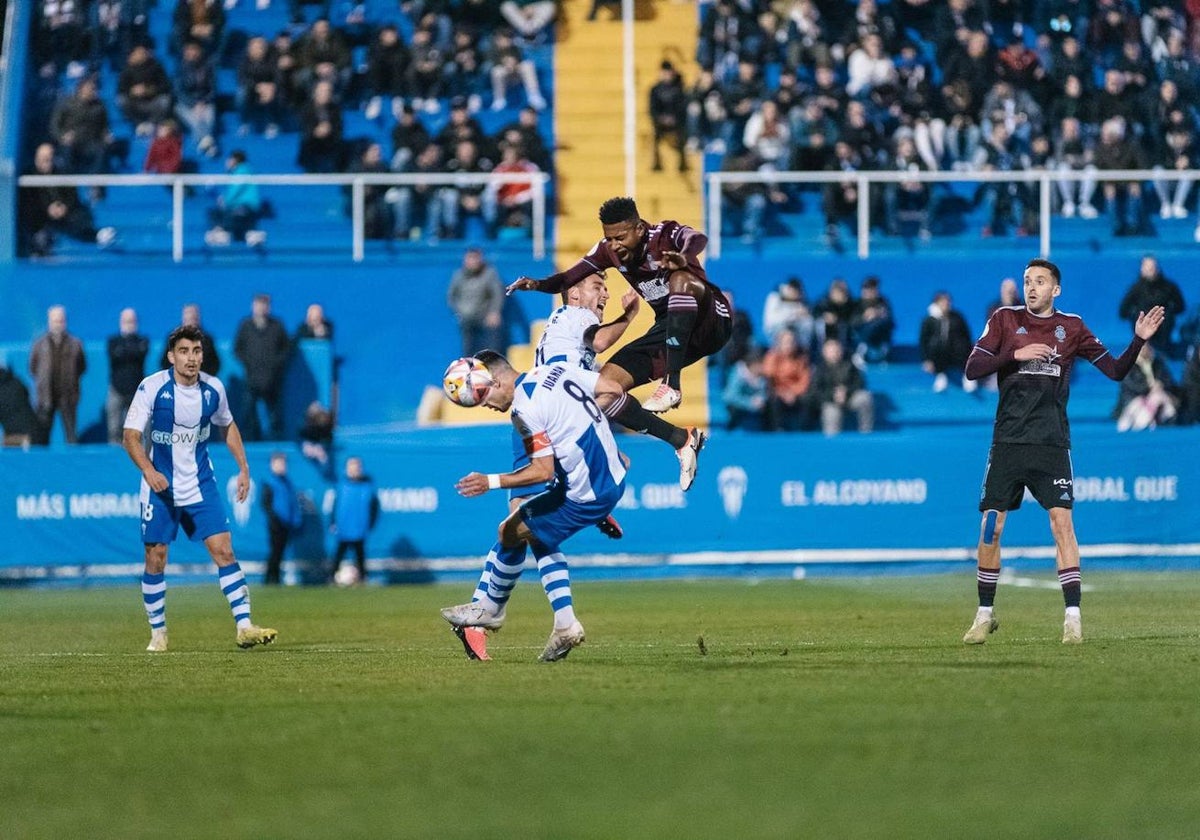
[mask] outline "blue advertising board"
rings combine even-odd
[[[647,437],[620,438],[632,461],[627,491],[617,510],[626,537],[615,542],[590,529],[566,543],[568,560],[585,575],[627,577],[746,574],[795,576],[862,572],[928,571],[971,564],[978,535],[977,503],[990,429],[976,428],[843,435],[829,440],[818,435],[716,434],[702,455],[698,479],[686,495],[677,486],[677,461],[668,447]],[[141,561],[137,472],[117,446],[0,452],[0,581],[93,581],[137,575]],[[382,514],[366,545],[377,580],[414,581],[474,576],[506,510],[501,493],[466,500],[454,491],[454,481],[471,470],[494,472],[508,469],[509,433],[504,426],[406,432],[388,441],[339,453],[360,455],[377,486]],[[1126,434],[1090,426],[1074,435],[1076,521],[1085,564],[1115,563],[1153,569],[1200,565],[1200,448],[1193,428]],[[334,494],[331,472],[295,453],[290,454],[292,478],[304,495],[305,524],[296,538],[288,568],[293,583],[323,579],[323,563],[335,546],[327,527]],[[1052,570],[1054,552],[1046,516],[1030,498],[1010,517],[1004,536],[1005,563]],[[251,571],[257,569],[267,554],[267,532],[256,484],[249,502],[229,505],[235,551]],[[208,572],[204,548],[181,539],[170,554],[175,574]],[[224,447],[215,447],[214,465],[232,500],[233,463]],[[271,446],[249,447],[252,475],[265,476]]]

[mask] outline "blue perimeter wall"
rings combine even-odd
[[[248,314],[251,295],[261,290],[273,294],[275,313],[294,331],[310,302],[322,302],[337,328],[336,354],[339,358],[341,423],[349,427],[414,421],[423,388],[437,384],[446,363],[460,352],[457,327],[445,301],[446,286],[461,257],[461,250],[445,247],[393,262],[352,265],[280,260],[180,264],[0,265],[0,360],[11,353],[13,367],[28,382],[22,352],[44,328],[46,307],[59,302],[67,305],[71,330],[89,343],[89,372],[85,378],[81,420],[97,417],[106,391],[107,373],[102,341],[115,330],[119,309],[131,305],[139,311],[142,328],[157,344],[178,321],[181,306],[190,300],[201,304],[205,325],[224,347],[232,338],[239,321]],[[981,331],[985,312],[1004,277],[1019,277],[1029,255],[955,252],[942,256],[881,256],[864,262],[852,257],[775,256],[760,258],[739,254],[708,262],[711,280],[733,291],[736,305],[747,310],[759,328],[765,296],[780,282],[795,273],[804,279],[812,300],[818,298],[835,275],[847,278],[855,292],[868,273],[880,276],[897,318],[896,344],[915,345],[921,320],[934,291],[949,288],[974,333]],[[1117,318],[1118,301],[1137,274],[1140,253],[1063,258],[1064,286],[1059,308],[1082,315],[1094,332],[1119,353],[1129,338],[1131,329]],[[546,316],[558,299],[531,292],[509,297],[506,312],[510,342],[527,341],[529,321]],[[1200,302],[1200,283],[1194,255],[1163,256],[1163,270],[1180,284],[1190,306]],[[505,283],[523,274],[538,276],[551,272],[551,263],[512,253],[490,254]]]
[[[292,334],[302,321],[309,303],[322,303],[335,326],[335,353],[339,360],[341,424],[356,425],[414,420],[423,387],[438,383],[446,364],[461,351],[456,323],[445,301],[449,279],[461,260],[461,252],[445,248],[421,260],[385,265],[268,262],[260,263],[153,265],[0,265],[0,364],[10,355],[12,368],[31,385],[26,363],[28,346],[45,329],[46,307],[60,302],[67,306],[69,329],[87,343],[89,369],[82,384],[81,426],[102,412],[108,374],[103,342],[115,331],[120,310],[130,305],[138,311],[141,331],[153,340],[148,372],[154,369],[166,334],[179,322],[181,307],[190,301],[200,304],[205,329],[215,335],[222,358],[222,379],[237,369],[230,346],[240,320],[249,315],[252,295],[260,291],[272,294],[272,310]],[[510,280],[523,273],[550,273],[550,264],[511,257],[494,260],[503,280]],[[528,324],[515,296],[508,312],[513,341],[528,341]],[[538,310],[533,304],[551,305],[548,295],[520,301],[540,317],[550,310]]]
[[[703,455],[697,483],[687,495],[678,490],[676,457],[659,442],[626,435],[620,443],[633,460],[628,485],[618,512],[626,537],[614,543],[590,528],[566,543],[567,558],[580,577],[789,576],[952,571],[971,576],[979,521],[976,506],[991,430],[977,426],[967,429],[886,432],[862,436],[716,434]],[[0,583],[11,585],[134,582],[141,571],[137,472],[116,446],[0,452]],[[466,499],[455,494],[454,481],[471,470],[502,471],[509,468],[509,431],[499,426],[407,432],[358,450],[379,487],[383,515],[367,546],[375,581],[473,580],[507,508],[502,494]],[[1108,565],[1143,569],[1196,568],[1200,561],[1200,432],[1195,427],[1125,435],[1090,424],[1075,434],[1076,516],[1085,569]],[[292,477],[305,494],[307,517],[287,573],[290,582],[316,581],[333,544],[327,530],[331,485],[320,470],[297,455],[292,457]],[[1011,517],[1004,536],[1006,568],[1053,574],[1054,554],[1045,513],[1029,501]],[[253,574],[266,556],[266,524],[256,498],[230,510],[235,549]],[[213,572],[201,545],[180,540],[172,550],[172,579],[209,579]],[[215,469],[232,494],[233,463],[225,447],[215,446]],[[270,446],[250,447],[252,475],[265,476]]]

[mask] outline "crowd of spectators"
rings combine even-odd
[[[686,170],[685,148],[708,149],[727,171],[1057,171],[1052,210],[1066,217],[1107,217],[1115,236],[1153,234],[1152,216],[1181,220],[1193,214],[1191,170],[1197,162],[1197,5],[1183,0],[863,0],[716,0],[701,5],[696,77],[689,85],[668,61],[650,95],[655,168],[662,168],[659,145],[669,141]],[[237,111],[236,132],[295,143],[295,165],[304,172],[404,172],[434,174],[549,171],[551,161],[537,133],[538,114],[548,106],[526,48],[547,40],[555,5],[545,0],[400,4],[389,19],[375,19],[368,4],[293,3],[292,25],[278,32],[233,38],[222,0],[177,0],[172,9],[156,10],[151,0],[40,0],[33,48],[44,89],[32,98],[46,111],[45,131],[32,142],[52,142],[58,173],[116,172],[128,168],[126,130],[148,137],[175,120],[189,154],[220,158],[222,108]],[[488,236],[528,227],[530,190],[463,185],[370,190],[370,238],[459,238],[466,220],[476,216]],[[827,238],[835,245],[858,214],[858,185],[850,177],[814,191],[768,180],[726,187],[727,217],[746,241],[756,241],[768,229],[770,212],[819,202]],[[870,219],[885,234],[930,238],[961,208],[951,187],[898,181],[869,191]],[[969,203],[980,208],[981,236],[1026,235],[1038,227],[1039,205],[1033,184],[1020,181],[980,182]],[[485,107],[504,112],[519,89],[529,113],[489,136],[472,116]],[[347,136],[347,110],[391,131],[391,148],[372,149],[373,138]],[[92,82],[101,70],[117,75],[115,105],[124,124],[113,127]],[[1149,182],[1104,181],[1104,170],[1154,169]],[[170,37],[153,44],[150,15],[171,14]],[[217,65],[237,70],[234,89],[222,89]],[[450,112],[449,125],[431,137],[425,122]]]
[[[1087,219],[1107,215],[1114,236],[1151,234],[1154,211],[1163,219],[1184,219],[1193,213],[1192,180],[1161,177],[1197,166],[1198,4],[1180,0],[912,0],[845,2],[841,0],[716,0],[704,6],[697,57],[700,69],[694,83],[682,93],[686,145],[720,155],[726,171],[923,171],[1002,172],[1041,169],[1075,174],[1055,181],[1054,213]],[[930,236],[937,231],[939,200],[947,188],[912,182],[870,192],[871,223],[888,234]],[[970,202],[982,208],[982,236],[1032,233],[1040,219],[1035,185],[998,181],[980,184]],[[770,210],[795,210],[804,199],[803,191],[768,181],[727,186],[725,200],[732,224],[747,242],[758,240]],[[855,181],[826,184],[818,193],[829,241],[836,241],[844,225],[855,221],[859,198]],[[1160,175],[1147,183],[1103,181],[1104,170],[1153,169]]]
[[[878,276],[864,277],[857,300],[845,279],[836,276],[816,302],[810,301],[801,277],[788,277],[766,296],[760,323],[767,345],[760,347],[750,315],[735,306],[735,335],[719,359],[724,380],[722,396],[728,413],[727,428],[772,431],[810,431],[818,428],[828,436],[841,432],[847,413],[855,417],[860,432],[871,432],[875,424],[875,399],[867,386],[866,371],[871,363],[886,361],[890,352],[895,324],[890,303],[882,293]]]
[[[85,436],[77,418],[88,359],[83,342],[68,330],[67,308],[56,304],[47,310],[46,328],[30,346],[28,372],[15,371],[0,365],[0,424],[7,446],[48,445],[57,417],[68,445],[90,440],[121,444],[124,419],[139,384],[148,373],[171,366],[166,349],[157,360],[149,359],[150,338],[139,329],[138,313],[132,307],[120,310],[117,329],[104,343],[108,362],[103,433]],[[237,324],[232,343],[233,353],[241,365],[240,389],[232,391],[233,410],[244,440],[283,440],[287,431],[282,413],[284,372],[301,340],[333,341],[334,327],[319,303],[308,306],[304,320],[292,334],[272,312],[270,295],[254,295],[250,313]],[[331,409],[317,402],[309,405],[303,418],[295,418],[303,454],[325,468],[334,433]],[[223,363],[211,331],[202,323],[199,305],[190,302],[181,309],[180,325],[192,325],[203,329],[203,373],[219,377]],[[28,389],[20,377],[28,373],[32,387]]]
[[[528,47],[545,42],[555,13],[554,4],[537,0],[397,5],[388,18],[374,19],[363,5],[296,3],[290,26],[272,35],[230,30],[224,0],[176,0],[172,8],[156,10],[151,0],[39,0],[32,48],[36,79],[26,133],[30,150],[48,144],[55,174],[99,174],[130,171],[130,137],[155,138],[141,170],[159,174],[196,171],[202,158],[222,158],[222,113],[237,117],[226,121],[227,133],[292,145],[296,170],[311,173],[377,172],[471,175],[549,171],[551,162],[538,125],[547,104]],[[433,187],[370,190],[370,238],[460,238],[467,218],[477,216],[487,237],[528,230],[533,192],[526,184],[488,186],[459,181]],[[46,253],[53,243],[49,235],[34,241],[35,231],[64,232],[77,240],[92,232],[84,224],[45,224],[32,208],[22,219],[23,253]],[[494,133],[485,132],[474,115],[485,108],[515,116]],[[170,36],[156,44],[151,15],[171,14]],[[361,136],[349,131],[348,111],[360,114]],[[101,94],[105,78],[116,79],[109,102]],[[391,149],[371,149],[390,129]],[[104,200],[103,190],[91,190],[85,206]],[[307,23],[308,5],[323,15]]]
[[[871,431],[875,422],[874,401],[867,384],[873,367],[888,362],[916,362],[927,375],[931,393],[940,394],[954,388],[969,394],[997,389],[995,375],[977,382],[964,377],[965,362],[984,324],[998,307],[1022,305],[1021,289],[1012,277],[1001,280],[995,300],[975,317],[956,309],[950,291],[937,290],[923,313],[909,300],[896,314],[877,275],[867,275],[859,285],[857,297],[844,277],[834,277],[821,295],[811,300],[800,277],[787,277],[766,295],[759,324],[727,294],[734,311],[734,335],[717,359],[727,429],[840,432],[845,413],[856,413],[860,431]],[[1136,274],[1114,313],[1132,326],[1139,313],[1163,305],[1168,317],[1122,386],[1112,416],[1122,430],[1200,421],[1200,304],[1188,308],[1179,285],[1165,275],[1156,255],[1143,255]],[[917,345],[898,349],[893,345],[897,316],[918,324]],[[838,393],[830,383],[830,364],[844,390]]]

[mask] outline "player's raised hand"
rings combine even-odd
[[[1021,361],[1028,361],[1033,360],[1048,361],[1054,354],[1054,350],[1047,345],[1039,343],[1033,343],[1018,348],[1014,353],[1014,359]]]
[[[1164,306],[1158,305],[1145,312],[1139,312],[1134,331],[1136,335],[1144,340],[1148,340],[1155,335],[1165,318]]]
[[[472,472],[459,480],[455,486],[460,495],[467,497],[474,497],[486,493],[489,489],[488,476],[479,472]]]
[[[677,251],[663,251],[662,256],[662,264],[672,270],[680,270],[687,267],[687,261],[685,256],[681,253]]]
[[[511,295],[514,291],[531,290],[537,290],[539,281],[535,278],[525,276],[521,276],[507,286],[505,290],[505,295]]]
[[[630,290],[621,296],[621,304],[624,314],[627,318],[631,319],[636,315],[640,308],[641,297],[636,291]]]

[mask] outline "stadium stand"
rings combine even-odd
[[[202,247],[212,197],[203,187],[184,196],[186,254],[171,263],[171,198],[163,187],[111,187],[96,205],[96,223],[121,231],[112,248],[61,239],[47,258],[3,260],[0,276],[0,359],[25,378],[24,359],[50,304],[64,303],[89,355],[80,424],[97,432],[106,379],[102,348],[121,306],[136,306],[154,358],[184,302],[197,301],[227,363],[222,372],[236,395],[240,373],[228,344],[253,292],[270,291],[276,313],[294,330],[309,303],[320,302],[338,326],[335,348],[306,349],[293,367],[289,432],[309,398],[338,402],[337,453],[368,447],[386,483],[384,553],[394,580],[429,579],[405,564],[423,556],[453,557],[477,550],[440,525],[445,514],[477,519],[441,478],[509,445],[505,429],[418,429],[421,399],[459,348],[444,289],[465,245],[480,240],[504,280],[551,273],[552,260],[532,258],[528,233],[492,238],[474,221],[460,239],[370,241],[361,264],[348,260],[352,229],[340,186],[306,187],[263,186],[274,207],[265,248]],[[927,207],[911,206],[909,195],[872,202],[869,260],[856,256],[851,211],[831,239],[821,188],[788,186],[768,201],[761,234],[744,240],[743,209],[728,202],[706,267],[750,317],[753,341],[766,344],[761,321],[765,299],[785,278],[799,275],[813,296],[843,277],[855,296],[865,276],[878,276],[894,310],[896,326],[889,359],[866,364],[867,386],[877,395],[877,435],[775,435],[767,448],[756,434],[717,433],[696,487],[685,499],[675,484],[674,461],[655,442],[631,439],[638,479],[626,506],[632,553],[661,552],[657,516],[670,507],[689,538],[677,550],[707,553],[716,544],[745,552],[733,562],[758,563],[749,553],[793,548],[798,537],[775,523],[794,516],[808,546],[833,553],[818,561],[836,565],[848,529],[858,529],[855,493],[902,493],[932,525],[918,536],[921,561],[967,560],[961,510],[969,507],[996,401],[993,391],[933,390],[915,355],[919,325],[933,292],[946,287],[976,334],[1003,277],[1017,277],[1041,243],[1029,235],[981,235],[990,220],[972,182],[932,185]],[[856,107],[845,106],[855,44],[881,34],[885,53],[914,73],[922,67],[934,88],[972,67],[970,51],[938,37],[947,21],[905,18],[915,9],[942,4],[722,1],[698,5],[637,2],[637,95],[640,112],[664,59],[681,70],[691,97],[686,173],[649,171],[650,122],[639,113],[637,195],[644,214],[711,228],[712,175],[733,172],[748,122],[769,95],[787,117],[789,163],[804,173],[824,172],[828,162],[798,145],[822,116],[803,113],[806,100],[828,98],[866,118],[856,127],[877,170],[896,167],[888,137],[910,134],[921,157],[926,127],[892,124],[869,82]],[[557,208],[548,233],[557,266],[582,254],[598,237],[593,205],[623,189],[617,110],[621,24],[605,9],[592,21],[592,0],[564,0],[557,34],[521,42],[547,106],[535,119]],[[1078,204],[1071,218],[1051,184],[1052,256],[1064,267],[1064,309],[1080,313],[1109,347],[1123,347],[1130,329],[1115,311],[1144,251],[1153,250],[1195,306],[1193,195],[1164,217],[1150,179],[1142,192],[1155,236],[1115,237],[1098,189],[1087,215]],[[47,451],[2,464],[19,500],[4,511],[24,528],[38,522],[36,562],[53,563],[70,554],[49,498],[66,497],[71,527],[94,523],[98,556],[121,557],[126,522],[103,523],[104,505],[126,503],[130,487],[123,455],[99,446],[69,451],[56,439]],[[240,0],[229,7],[216,81],[221,109],[218,155],[199,154],[194,137],[183,145],[201,177],[223,173],[224,153],[242,147],[256,174],[300,175],[296,127],[242,134],[235,102],[237,62],[250,36],[304,31],[311,21],[293,22],[284,3]],[[1135,482],[1151,495],[1183,469],[1145,437],[1110,447],[1116,386],[1082,364],[1072,385],[1071,417],[1092,452],[1093,485],[1136,508]],[[22,172],[61,92],[74,86],[70,64],[48,73],[19,38],[6,81],[10,112],[23,107],[22,131],[5,134],[5,151]],[[444,128],[457,95],[487,134],[513,122],[532,95],[518,71],[495,112],[490,77],[474,88],[448,88],[412,105],[417,121],[434,137]],[[1146,526],[1152,515],[1107,516],[1103,506],[1080,515],[1117,548],[1160,538],[1193,557],[1185,514],[1196,509],[1185,489],[1158,518],[1186,523],[1165,534]],[[969,28],[979,26],[988,57],[1013,46],[1006,61],[1018,69],[1062,40],[1062,23],[1023,19],[1024,54],[1007,35],[1018,21],[981,20],[968,0]],[[368,59],[367,25],[392,20],[408,44],[417,25],[392,2],[334,3],[334,24],[350,35],[352,78]],[[346,82],[343,136],[379,142],[390,157],[394,109],[353,80]],[[98,71],[99,88],[131,172],[139,171],[152,140],[119,115],[117,71],[106,62]],[[513,295],[505,312],[510,346],[526,345],[553,302],[541,295]],[[725,422],[719,367],[709,368],[684,392],[706,394],[695,416],[715,430]],[[154,5],[147,27],[169,75],[178,67],[171,36],[173,2]],[[887,523],[858,545],[887,557],[912,508],[877,508]],[[1168,28],[1195,29],[1170,3],[1147,3],[1138,22],[1158,32],[1157,9],[1167,8]],[[1168,36],[1147,41],[1155,71],[1192,72],[1171,58]],[[718,44],[715,17],[733,15],[745,45]],[[244,510],[238,540],[254,557],[257,513]],[[299,471],[318,497],[326,475],[308,462]],[[1012,532],[1022,545],[1040,544],[1044,536],[1033,523]],[[704,558],[670,567],[669,574],[706,573]],[[961,172],[967,155],[936,159],[940,171]],[[871,79],[874,64],[855,59],[854,84]],[[1192,451],[1188,428],[1158,433]],[[19,4],[17,20],[36,28],[35,4]],[[809,508],[817,476],[831,506]],[[1126,449],[1141,466],[1120,484]],[[311,537],[318,556],[323,535],[316,510]],[[597,540],[586,548],[602,555],[612,547]],[[449,3],[458,13],[487,3]],[[251,448],[257,471],[268,450]],[[826,22],[812,30],[814,9]]]
[[[736,212],[726,214],[722,257],[709,265],[715,280],[731,287],[757,327],[766,293],[785,277],[800,273],[815,291],[839,275],[856,287],[867,273],[881,276],[897,311],[897,334],[891,364],[868,369],[869,382],[884,396],[881,427],[988,419],[988,395],[928,394],[914,360],[917,327],[930,293],[948,285],[976,331],[1000,277],[1016,275],[1037,246],[1034,238],[978,237],[986,221],[974,200],[975,184],[935,185],[927,225],[932,238],[872,232],[872,261],[861,263],[828,241],[820,191],[788,188],[786,202],[769,212],[765,237],[739,242]],[[734,129],[752,115],[735,108],[738,96],[773,97],[793,128],[809,118],[797,113],[806,101],[827,94],[845,104],[851,59],[866,36],[881,33],[885,54],[906,73],[923,68],[935,88],[962,47],[938,42],[936,21],[906,20],[907,4],[882,4],[868,14],[839,3],[792,4],[786,18],[771,18],[763,4],[723,2],[701,5],[695,37],[663,43],[649,37],[638,56],[640,66],[654,71],[663,55],[672,57],[691,81],[693,106],[704,105],[702,80],[680,50],[697,55],[700,69],[712,71],[724,120],[689,120],[689,153],[710,173],[724,169],[746,135]],[[119,246],[100,253],[92,244],[60,239],[50,263],[17,265],[9,280],[23,297],[0,334],[14,359],[40,324],[45,305],[65,296],[101,304],[104,285],[121,276],[129,301],[152,299],[167,277],[182,276],[153,262],[169,251],[170,201],[162,187],[112,188],[96,209],[98,223],[120,230]],[[325,298],[333,310],[358,311],[351,301],[328,300],[320,273],[301,263],[345,253],[351,236],[342,188],[263,187],[277,213],[262,223],[269,237],[266,251],[201,249],[197,276],[218,269],[235,303],[205,299],[209,320],[231,332],[245,294],[262,283],[292,288],[279,302],[295,322],[308,301]],[[1087,297],[1067,297],[1105,339],[1117,344],[1127,329],[1108,311],[1128,283],[1141,250],[1152,247],[1168,264],[1184,265],[1192,248],[1190,218],[1154,219],[1158,237],[1112,240],[1103,219],[1062,218],[1060,207],[1054,222],[1055,257],[1063,262],[1069,288],[1075,277],[1088,277]],[[537,121],[545,148],[554,148],[556,123],[571,134],[556,169],[592,158],[593,171],[617,169],[615,158],[598,167],[596,145],[578,141],[597,120],[587,108],[557,112],[556,77],[575,96],[596,97],[586,78],[597,44],[618,36],[618,22],[585,20],[587,3],[571,3],[563,11],[574,59],[564,45],[542,37],[520,44],[536,69],[541,91],[556,110]],[[286,129],[276,137],[241,131],[235,101],[238,61],[250,37],[303,34],[312,21],[292,22],[286,5],[239,2],[228,8],[217,68],[221,152],[242,147],[257,173],[297,174],[298,133]],[[417,24],[392,3],[334,4],[333,22],[350,40],[355,81],[347,85],[344,136],[381,143],[389,153],[395,117],[388,106],[373,114],[359,72],[368,60],[371,26],[390,21],[409,42]],[[375,405],[346,383],[342,419],[351,426],[414,420],[421,391],[452,346],[448,324],[414,324],[418,357],[399,374],[397,400]],[[369,243],[368,255],[405,286],[405,298],[415,311],[441,311],[441,290],[462,244],[375,243]],[[987,55],[1004,57],[1021,22],[1020,39],[1038,62],[1062,61],[1063,29],[1027,16],[1023,21],[972,21],[988,34]],[[23,137],[26,150],[39,138],[54,98],[74,85],[69,66],[48,77],[31,58]],[[656,180],[647,172],[645,205],[663,217],[675,216],[703,227],[694,184],[671,173]],[[151,143],[118,115],[118,73],[105,61],[98,68],[99,87],[117,135],[128,140],[128,167],[137,171]],[[881,138],[905,132],[905,116],[892,125],[872,85],[858,91],[877,139],[864,149],[885,168],[891,149]],[[490,85],[483,85],[471,112],[488,134],[513,121],[526,100],[519,84],[508,89],[505,109],[492,111]],[[555,239],[559,264],[595,241],[591,214],[574,208],[563,215],[564,230]],[[149,16],[147,33],[172,77],[178,64],[171,4],[162,3]],[[543,270],[527,258],[528,244],[500,239],[487,244],[506,278]],[[583,206],[612,190],[610,178],[573,172],[561,189],[563,201]],[[513,344],[524,344],[546,301],[519,296],[510,305]],[[202,242],[211,197],[201,190],[185,197],[185,241]],[[73,323],[92,342],[101,340],[112,318],[76,304]],[[433,137],[448,123],[451,95],[422,106],[416,117]],[[1149,53],[1159,56],[1154,73],[1174,72],[1160,25],[1151,19]],[[1089,417],[1106,418],[1103,404],[1115,386],[1097,381],[1094,404],[1077,391],[1076,404]],[[223,172],[223,155],[196,155],[194,137],[184,144],[201,175]],[[813,10],[826,16],[814,39],[772,39],[773,27],[804,34]],[[366,335],[354,347],[353,359],[370,376],[378,346]],[[705,414],[715,425],[723,418],[715,372],[710,370]],[[735,15],[741,46],[721,42],[714,19]],[[377,282],[378,270],[337,268],[352,284]],[[754,57],[749,80],[737,78],[738,58]],[[98,393],[103,371],[90,371],[84,392]],[[168,323],[183,300],[173,297],[160,306]],[[788,161],[805,162],[793,130]],[[643,72],[638,95],[644,99],[653,78]],[[832,89],[818,67],[833,64]],[[603,75],[617,77],[617,64],[603,64]],[[484,231],[474,227],[462,242],[482,238]],[[1191,25],[1177,15],[1161,26]],[[1143,14],[1154,20],[1158,4],[1148,4]],[[674,17],[657,32],[679,29]],[[595,184],[591,193],[579,195],[580,184]]]
[[[241,124],[237,105],[238,67],[248,41],[258,35],[272,41],[283,32],[299,50],[312,21],[292,22],[283,2],[260,8],[253,1],[235,4],[226,12],[225,35],[215,59],[218,129],[212,154],[197,151],[195,138],[185,138],[185,172],[224,174],[224,156],[235,147],[244,151],[255,174],[299,174],[299,108],[292,107],[277,136],[250,131]],[[390,160],[396,115],[390,105],[369,116],[367,80],[369,33],[384,23],[397,26],[407,41],[415,22],[394,3],[375,1],[355,4],[336,3],[331,22],[352,46],[348,81],[341,99],[347,161],[368,143],[379,143]],[[25,102],[24,141],[27,156],[35,143],[48,138],[50,112],[57,101],[68,94],[84,72],[94,72],[114,133],[124,148],[125,172],[141,172],[152,138],[124,120],[118,107],[120,76],[106,60],[95,63],[30,67],[31,87]],[[345,250],[350,244],[351,226],[345,189],[333,185],[324,189],[276,187],[263,191],[275,209],[288,208],[263,224],[275,249],[319,253]],[[95,210],[103,225],[115,227],[121,234],[120,247],[98,258],[91,245],[60,238],[55,253],[73,258],[125,259],[129,254],[170,252],[171,196],[159,186],[112,189]],[[517,124],[520,110],[531,102],[520,89],[510,91],[501,109],[494,109],[485,64],[472,74],[461,90],[483,90],[486,96],[462,94],[491,145],[500,129]],[[173,33],[173,3],[161,3],[150,12],[146,35],[171,81],[176,78],[180,59],[171,47],[179,40]],[[417,118],[435,141],[450,121],[453,86],[442,96],[418,101]],[[185,200],[186,242],[203,243],[207,209],[214,198],[205,190],[190,190]],[[522,43],[519,47],[539,79],[543,98],[553,97],[550,43]],[[554,148],[549,119],[537,120],[537,133],[544,148]],[[476,223],[469,225],[460,238],[482,238],[495,233]],[[501,227],[501,245],[506,245],[515,231]],[[436,24],[449,32],[450,18],[442,15]],[[490,148],[486,155],[498,163],[498,153]],[[378,247],[390,251],[390,241]]]

